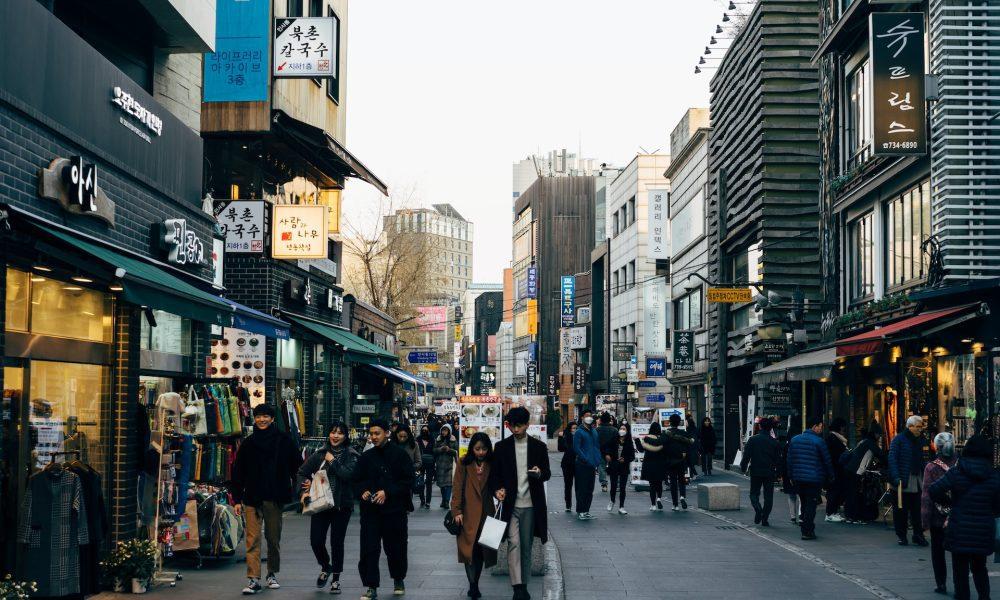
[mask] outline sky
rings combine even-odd
[[[512,193],[512,164],[530,154],[563,148],[617,166],[625,166],[641,149],[669,153],[669,134],[688,107],[708,106],[709,69],[696,76],[693,70],[728,3],[721,0],[512,0],[489,3],[476,0],[352,0],[347,17],[347,148],[412,207],[448,202],[475,225],[473,281],[500,282],[511,257]],[[344,220],[364,229],[379,205],[379,193],[363,181],[349,180],[343,197]]]

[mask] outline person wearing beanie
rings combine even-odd
[[[970,598],[969,576],[970,570],[979,598],[990,598],[990,587],[985,558],[994,552],[996,518],[1000,513],[1000,473],[992,467],[993,445],[991,440],[980,433],[969,438],[956,467],[950,469],[928,489],[930,497],[936,503],[952,506],[945,528],[945,548],[952,553],[953,582],[956,600],[966,600]]]
[[[769,527],[769,518],[773,504],[774,485],[779,472],[781,452],[781,443],[770,435],[774,422],[769,418],[764,418],[759,423],[760,427],[758,433],[751,437],[745,445],[740,467],[743,472],[750,475],[750,501],[755,513],[754,523]],[[763,489],[764,505],[760,505],[760,494]]]
[[[284,505],[292,501],[295,480],[302,460],[295,442],[274,424],[276,413],[271,405],[264,403],[253,408],[254,430],[238,448],[232,471],[232,484],[230,488],[236,514],[245,516],[246,556],[248,585],[243,589],[244,596],[262,592],[260,548],[262,530],[268,547],[268,573],[264,583],[271,589],[280,588],[277,578],[280,567],[280,543]]]

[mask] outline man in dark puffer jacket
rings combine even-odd
[[[789,445],[787,460],[788,473],[799,494],[801,505],[801,536],[803,540],[816,540],[814,521],[817,507],[821,500],[821,490],[824,483],[830,481],[834,474],[828,448],[821,435],[824,427],[822,417],[812,417],[806,424],[810,427],[792,439]]]
[[[923,436],[925,425],[922,417],[913,414],[906,421],[907,430],[892,439],[888,456],[888,475],[894,496],[893,509],[893,519],[899,545],[907,545],[907,515],[912,526],[913,543],[922,546],[928,546],[923,534],[920,511],[921,484],[925,466],[924,455],[924,446],[928,443]]]
[[[1000,474],[992,468],[993,444],[989,439],[981,435],[974,435],[967,442],[957,467],[951,469],[929,488],[929,495],[936,502],[952,506],[945,530],[945,547],[952,552],[955,599],[966,600],[970,598],[968,575],[970,568],[979,598],[990,598],[990,593],[986,557],[993,553],[995,540],[995,519],[1000,513]]]

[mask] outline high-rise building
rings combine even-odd
[[[601,169],[602,165],[595,159],[589,158],[580,158],[577,154],[568,152],[566,149],[550,151],[544,154],[534,154],[513,163],[513,199],[517,199],[523,193],[540,177],[558,177],[592,175]]]
[[[459,302],[472,283],[473,269],[473,223],[466,220],[451,204],[435,204],[432,208],[402,209],[385,217],[384,231],[402,232],[426,235],[429,246],[430,273],[434,276],[428,283],[426,294],[428,300]]]

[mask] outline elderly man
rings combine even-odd
[[[899,545],[908,545],[907,536],[907,514],[913,530],[912,541],[919,546],[927,546],[921,521],[921,491],[923,473],[925,465],[924,454],[927,441],[923,436],[925,426],[923,418],[913,414],[906,421],[907,430],[892,439],[888,456],[888,477],[894,495],[893,508],[893,520]]]

